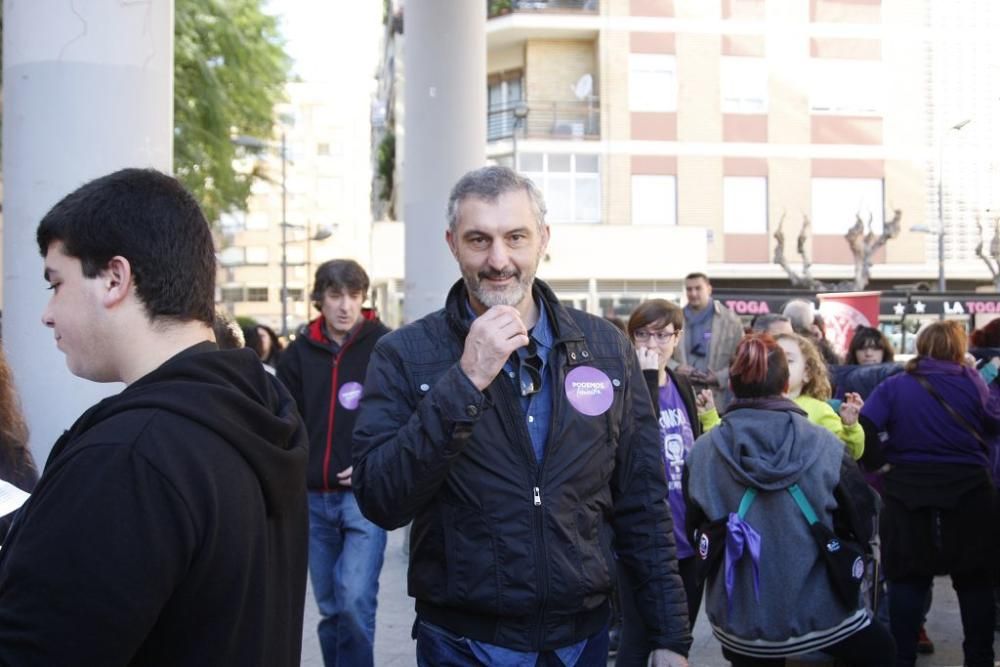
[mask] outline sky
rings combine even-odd
[[[374,65],[358,70],[357,62],[375,63],[382,31],[382,3],[372,0],[267,0],[266,12],[279,16],[286,41],[286,50],[294,60],[293,72],[306,81],[334,81],[350,75],[374,78]]]

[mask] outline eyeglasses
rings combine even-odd
[[[650,332],[650,331],[644,329],[640,329],[635,331],[633,335],[636,340],[645,342],[652,337],[659,343],[665,343],[670,339],[678,336],[681,334],[681,330],[669,332],[665,331]]]

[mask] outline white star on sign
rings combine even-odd
[[[905,312],[906,308],[904,304],[900,302],[896,302],[893,308],[894,313],[898,316],[902,316]]]
[[[921,314],[925,313],[926,306],[923,302],[918,300],[917,302],[913,304],[916,313]]]

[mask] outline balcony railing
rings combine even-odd
[[[557,11],[575,10],[593,12],[599,11],[599,0],[487,0],[487,15],[491,18],[514,12],[559,10]]]
[[[599,101],[596,96],[583,100],[539,101],[521,102],[489,110],[487,121],[487,139],[492,141],[512,137],[516,125],[519,138],[536,138],[595,139],[600,137],[600,122]],[[524,104],[527,109],[527,115],[519,124],[514,112],[517,106]]]

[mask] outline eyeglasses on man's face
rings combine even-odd
[[[634,338],[638,341],[648,341],[651,337],[660,343],[664,343],[671,339],[680,335],[681,331],[668,331],[664,330],[652,332],[645,329],[639,329],[634,332]]]

